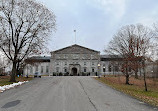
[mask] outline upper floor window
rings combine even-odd
[[[65,62],[65,65],[67,65],[67,62]]]
[[[56,65],[59,65],[59,62],[56,62]]]
[[[86,62],[84,62],[84,65],[86,65]]]
[[[94,65],[94,62],[92,62],[92,65]]]

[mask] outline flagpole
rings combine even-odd
[[[75,36],[75,45],[76,43],[76,30],[74,30]]]

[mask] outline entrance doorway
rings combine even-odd
[[[73,76],[77,76],[77,68],[73,67],[75,68],[72,68],[72,74]]]

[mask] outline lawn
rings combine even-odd
[[[0,76],[0,86],[8,85],[13,83],[14,82],[9,82],[10,76]],[[17,82],[22,81],[20,82],[25,81],[29,81],[33,78],[20,77],[16,77],[16,80]]]
[[[118,90],[122,92],[130,95],[138,99],[155,106],[158,106],[158,78],[156,79],[151,78],[147,78],[147,80],[148,92],[145,92],[144,89],[144,85],[143,78],[135,79],[134,77],[130,77],[130,84],[132,85],[126,85],[125,82],[125,77],[123,76],[117,76],[119,77],[111,76],[106,76],[108,77],[94,78],[97,80],[108,85],[113,88]]]

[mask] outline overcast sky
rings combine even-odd
[[[49,48],[51,51],[65,47],[70,45],[75,44],[75,37],[74,30],[78,31],[77,32],[77,37],[76,35],[77,40],[76,44],[78,44],[92,49],[97,50],[104,54],[103,50],[116,32],[120,28],[125,25],[131,24],[142,23],[145,25],[151,26],[154,22],[158,21],[158,0],[36,0],[39,1],[51,10],[53,11],[56,16],[57,24],[57,31],[51,36],[51,40],[49,43]]]

